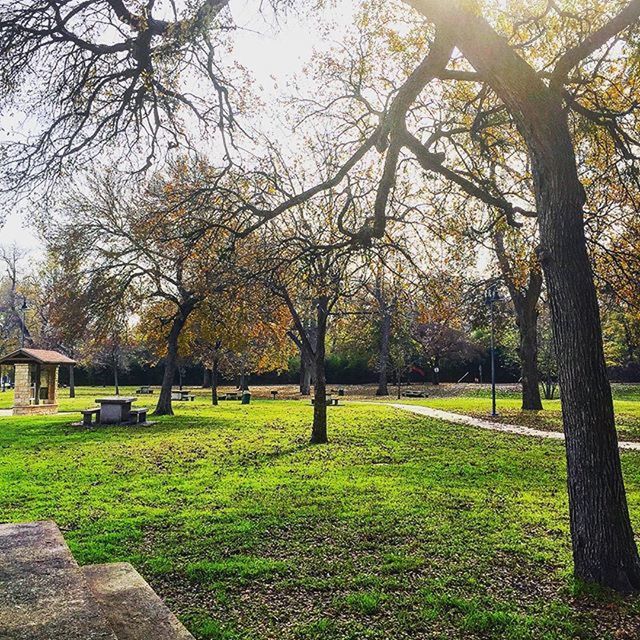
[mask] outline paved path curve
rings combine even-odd
[[[564,440],[564,434],[560,432],[549,431],[537,429],[516,425],[506,424],[480,419],[473,417],[432,408],[420,405],[416,405],[393,403],[392,407],[420,415],[427,416],[449,422],[471,426],[483,429],[513,434],[558,440]],[[620,449],[640,451],[640,442],[634,442],[622,441],[618,443]]]

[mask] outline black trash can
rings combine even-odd
[[[251,393],[247,390],[242,393],[242,395],[241,404],[245,405],[246,404],[250,404],[251,397]]]

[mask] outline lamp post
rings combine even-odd
[[[23,303],[21,308],[22,312],[22,324],[21,347],[24,348],[25,344],[26,317],[27,305],[27,301],[25,296],[23,296]]]
[[[492,416],[497,416],[496,405],[496,392],[495,369],[495,338],[494,315],[494,303],[501,301],[502,299],[499,292],[497,284],[493,284],[485,291],[485,304],[489,305],[490,313],[491,335],[491,374],[492,396]]]

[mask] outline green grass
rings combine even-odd
[[[612,383],[611,386],[614,399],[621,400],[631,400],[640,401],[640,384],[620,383]],[[470,384],[464,395],[466,397],[491,398],[491,390],[485,380],[485,386],[479,387]],[[513,385],[497,385],[497,398],[509,398],[520,399],[520,391],[514,389]]]
[[[76,398],[69,398],[69,389],[59,389],[58,394],[59,409],[61,412],[74,411],[79,411],[96,405],[95,399],[101,397],[114,395],[114,386],[107,386],[103,387],[76,387]],[[141,406],[146,406],[150,409],[154,408],[158,398],[159,389],[156,388],[153,395],[141,395],[137,404]],[[0,409],[13,407],[13,391],[8,389],[5,393],[0,392]],[[125,386],[120,388],[120,394],[124,396],[136,396],[135,391],[139,387],[135,386]],[[197,389],[197,393],[203,397],[209,393],[205,390]]]
[[[544,410],[539,412],[521,411],[521,399],[514,394],[502,394],[497,400],[498,417],[493,419],[490,415],[491,409],[491,397],[484,395],[413,399],[402,398],[401,403],[417,404],[439,409],[507,423],[522,425],[539,429],[562,431],[562,420],[560,400],[543,400]],[[635,441],[640,441],[640,393],[633,394],[628,392],[623,394],[614,394],[614,403],[617,427],[620,439]]]
[[[559,639],[637,637],[640,632],[640,604],[634,599],[575,589],[571,574],[563,447],[558,443],[487,432],[406,414],[382,405],[348,405],[330,409],[330,445],[307,445],[312,408],[303,402],[263,400],[244,406],[233,402],[211,408],[204,397],[177,406],[178,415],[148,427],[86,429],[70,426],[71,416],[0,418],[0,521],[56,519],[80,563],[131,561],[199,640],[450,638]],[[636,529],[640,529],[640,455],[628,451],[622,455],[631,513]],[[86,401],[105,393],[99,389],[82,389],[78,399],[61,403],[67,409],[89,406]]]

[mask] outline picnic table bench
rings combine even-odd
[[[142,424],[146,423],[148,410],[147,408],[139,408],[135,409],[131,409],[130,414],[130,424]]]
[[[276,390],[271,390],[270,393],[273,399],[275,400],[278,394],[278,391]]]
[[[330,395],[329,395],[327,396],[326,397],[325,404],[328,406],[339,406],[339,400],[338,398],[334,398]],[[311,399],[311,404],[315,406],[315,402],[316,398],[314,397],[312,398]]]
[[[100,408],[91,408],[93,409],[82,410],[81,412],[83,416],[83,426],[90,426],[93,424],[99,424],[100,420]],[[95,416],[95,423],[93,420],[93,416]]]
[[[220,395],[219,398],[221,400],[240,400],[241,398],[241,393],[236,391],[237,392],[228,392]]]
[[[343,388],[339,388],[335,389],[332,389],[330,393],[335,394],[339,396],[344,396],[345,394],[345,389]]]
[[[116,397],[97,398],[96,401],[100,406],[80,411],[83,417],[82,425],[86,426],[97,425],[120,425],[145,424],[147,420],[148,408],[138,408],[132,409],[131,405],[137,398],[116,396]],[[93,419],[95,415],[95,422]]]

